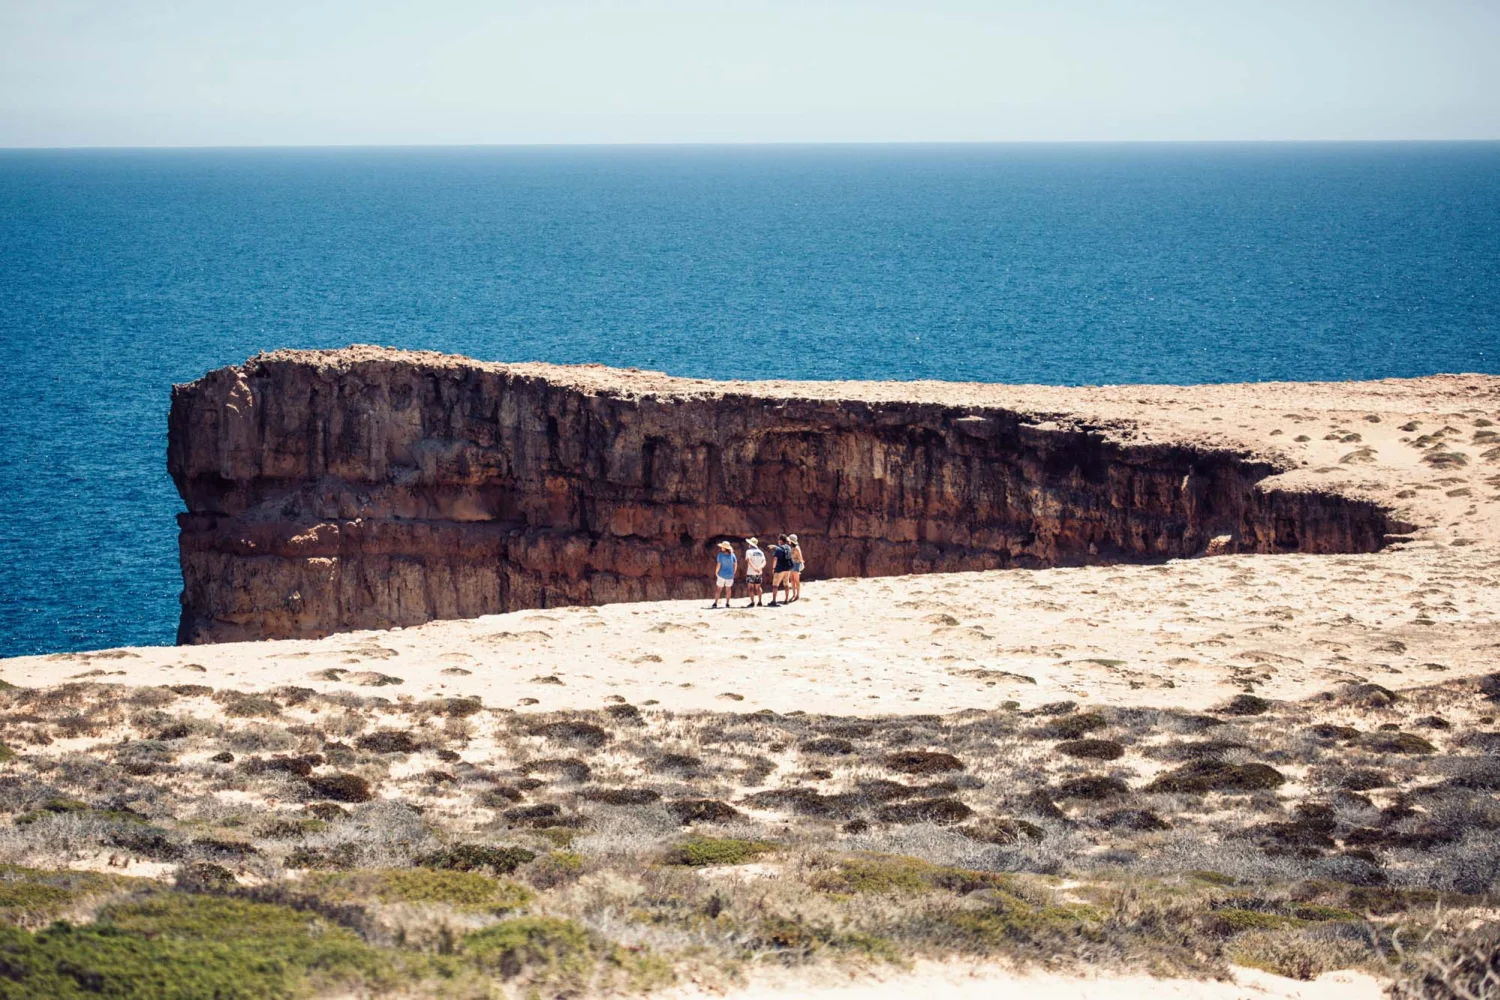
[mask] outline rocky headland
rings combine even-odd
[[[0,995],[162,997],[185,982],[212,996],[720,996],[890,997],[920,989],[952,996],[1422,998],[1476,996],[1494,982],[1500,850],[1500,378],[1456,375],[1370,383],[1064,388],[905,383],[711,383],[605,369],[514,365],[357,348],[267,355],[176,390],[169,460],[183,494],[184,640],[282,639],[52,654],[0,661]],[[790,607],[708,611],[706,557],[715,538],[787,526],[802,534],[817,578]]]
[[[1333,484],[1276,481],[1302,465],[1296,454],[1221,432],[1196,399],[1246,392],[1246,387],[1076,389],[939,383],[710,382],[592,366],[488,363],[452,356],[360,346],[336,351],[277,351],[173,388],[168,466],[181,495],[182,643],[291,638],[550,607],[689,598],[704,593],[713,548],[720,539],[797,530],[810,557],[809,577],[828,578],[1156,561],[1209,554],[1376,552],[1405,525],[1385,501]]]

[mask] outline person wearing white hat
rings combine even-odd
[[[737,568],[737,560],[730,542],[726,540],[719,543],[716,558],[714,601],[710,608],[718,608],[721,596],[727,610],[729,606]]]
[[[746,548],[745,553],[746,564],[745,579],[749,601],[747,607],[761,606],[762,588],[762,576],[766,563],[765,553],[758,547],[758,538],[752,536],[745,539]]]
[[[787,538],[791,553],[792,565],[789,579],[790,589],[789,602],[800,599],[800,593],[801,575],[805,565],[802,551],[796,534],[789,534]]]

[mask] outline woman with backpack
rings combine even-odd
[[[787,538],[791,563],[791,568],[789,577],[790,601],[800,600],[801,575],[805,566],[803,553],[796,534],[789,534]]]

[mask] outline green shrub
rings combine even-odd
[[[1001,874],[937,865],[915,857],[863,853],[840,858],[835,871],[822,874],[813,879],[813,887],[828,892],[855,895],[860,894],[905,895],[935,890],[966,894],[982,889],[1006,889],[1012,882]]]
[[[541,972],[549,979],[582,980],[587,977],[595,961],[595,950],[587,931],[576,922],[548,917],[524,917],[508,920],[465,936],[461,944],[461,954],[506,978],[514,978],[524,971]]]
[[[1260,929],[1250,931],[1236,938],[1226,952],[1226,957],[1237,964],[1260,969],[1278,975],[1306,981],[1332,970],[1348,968],[1370,960],[1373,956],[1367,941],[1359,938],[1316,938],[1295,930]]]
[[[670,965],[645,949],[628,949],[600,939],[575,922],[552,917],[520,917],[466,935],[459,944],[460,959],[507,980],[518,979],[529,985],[525,995],[537,995],[539,985],[547,995],[577,995],[595,983],[596,992],[617,992],[611,987],[622,986],[629,992],[642,992],[672,982],[673,975]]]
[[[576,873],[582,871],[584,863],[584,855],[572,851],[560,850],[553,850],[547,857],[548,862],[563,871]]]
[[[858,931],[837,928],[825,923],[814,923],[800,916],[773,915],[763,918],[759,923],[753,942],[754,948],[774,950],[792,958],[806,959],[823,950],[847,953],[899,964],[906,960],[899,946],[886,938]]]
[[[62,922],[36,934],[0,927],[0,997],[76,1000],[104,996],[121,1000],[255,1000],[306,996],[324,987],[380,983],[390,974],[388,962],[348,931],[287,907],[226,898],[164,892],[141,901],[106,909],[97,923],[79,928]]]
[[[313,894],[333,902],[357,903],[373,899],[383,903],[446,904],[466,911],[499,913],[526,905],[533,897],[533,892],[520,884],[473,872],[418,868],[311,874],[301,883]]]
[[[175,874],[174,883],[177,888],[195,892],[219,892],[231,890],[238,884],[232,872],[216,863],[197,861],[179,866]]]
[[[76,904],[150,884],[147,880],[101,873],[41,870],[12,865],[0,865],[0,923],[32,927],[43,926]]]
[[[1091,906],[1078,904],[1037,906],[1007,893],[995,893],[987,897],[984,907],[930,912],[920,925],[924,935],[940,945],[971,953],[987,954],[1017,943],[1035,944],[1072,936],[1102,921],[1102,913]]]
[[[1239,908],[1227,908],[1214,911],[1213,916],[1217,924],[1227,933],[1238,933],[1250,930],[1275,929],[1299,926],[1304,922],[1300,919],[1277,914]]]
[[[499,847],[477,844],[458,844],[417,857],[415,864],[426,868],[467,872],[489,869],[500,875],[509,875],[521,865],[531,861],[536,857],[535,852],[519,847]]]
[[[720,865],[734,865],[743,864],[758,856],[774,849],[776,845],[770,842],[725,838],[693,837],[671,849],[667,857],[668,864],[698,867]]]
[[[1302,904],[1294,907],[1291,914],[1301,920],[1309,922],[1351,922],[1361,920],[1360,915],[1348,909],[1317,904]]]
[[[1188,877],[1216,886],[1225,887],[1237,885],[1237,880],[1233,877],[1216,871],[1206,870],[1194,870],[1187,873]]]
[[[345,842],[326,849],[317,849],[299,845],[288,854],[285,861],[285,866],[290,869],[347,870],[355,867],[358,860],[358,849],[356,844]]]
[[[90,806],[86,803],[79,800],[56,798],[48,801],[39,808],[17,816],[14,821],[15,825],[20,826],[29,825],[42,819],[51,814],[83,813],[90,810]]]
[[[836,871],[819,876],[813,880],[813,886],[823,891],[853,894],[871,893],[888,895],[919,893],[929,888],[928,879],[937,866],[917,858],[901,856],[873,854],[859,854],[840,860]]]
[[[53,912],[74,901],[77,894],[73,890],[60,886],[37,882],[0,880],[0,919],[9,919],[15,917],[24,917]]]
[[[227,716],[239,718],[278,716],[281,712],[281,706],[274,701],[259,695],[253,695],[236,692],[220,692],[223,709]]]

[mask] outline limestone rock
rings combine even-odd
[[[183,590],[179,643],[304,637],[541,607],[708,596],[714,547],[719,539],[797,531],[814,578],[1157,560],[1232,549],[1244,552],[1363,552],[1378,549],[1390,525],[1384,508],[1337,494],[1261,490],[1255,485],[1278,469],[1233,452],[1183,444],[1131,444],[1057,414],[1036,415],[964,400],[893,400],[887,383],[839,383],[837,392],[781,393],[763,383],[716,383],[584,366],[504,365],[430,353],[355,346],[339,351],[278,351],[173,388],[167,465],[188,510],[179,516]]]

